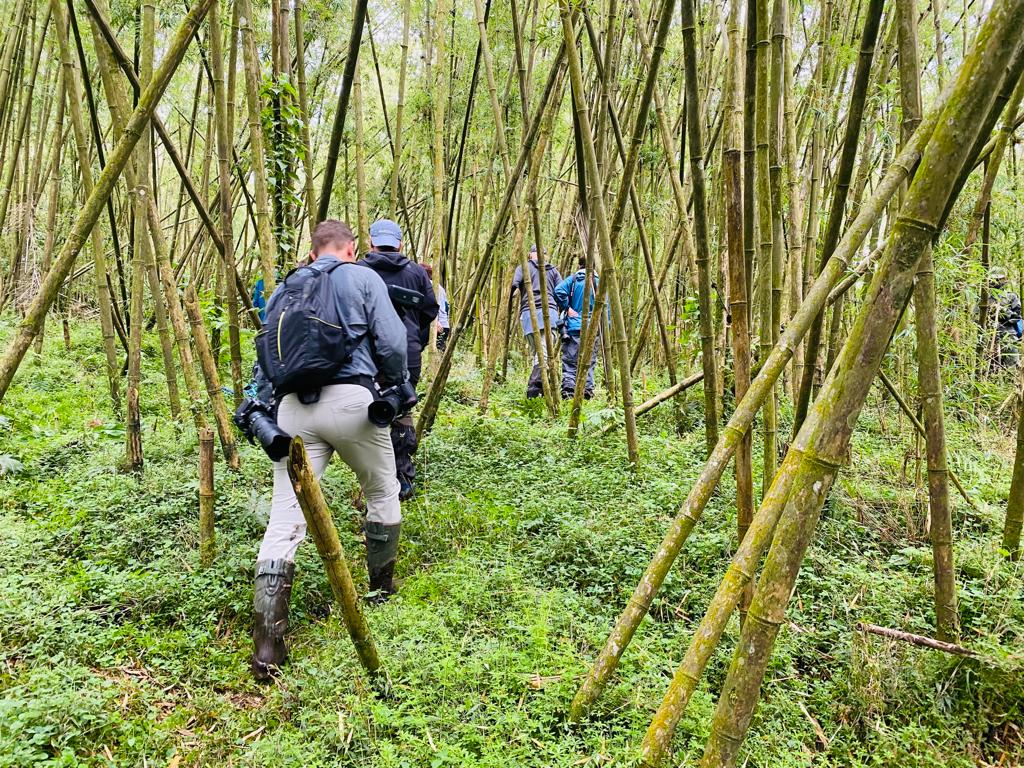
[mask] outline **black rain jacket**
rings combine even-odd
[[[359,263],[377,273],[389,288],[395,286],[418,292],[424,296],[424,300],[418,308],[405,306],[395,302],[392,295],[392,302],[406,329],[408,346],[408,369],[413,370],[421,367],[422,351],[428,343],[431,324],[437,316],[439,308],[433,289],[431,280],[422,266],[410,260],[400,252],[371,251]]]

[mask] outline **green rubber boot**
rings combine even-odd
[[[367,601],[377,604],[385,602],[397,591],[393,578],[400,536],[401,524],[387,525],[380,523],[367,521],[364,525],[367,551],[367,565],[369,580],[369,591]]]
[[[253,631],[254,649],[251,665],[252,672],[258,681],[267,682],[278,673],[287,656],[287,648],[284,640],[288,625],[289,607],[295,567],[294,562],[279,560],[269,560],[257,562],[254,593],[254,627]]]

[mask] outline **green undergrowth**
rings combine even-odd
[[[169,419],[158,349],[147,347],[143,399],[145,472],[138,478],[119,472],[124,437],[106,397],[98,332],[92,323],[75,322],[70,353],[54,333],[40,360],[30,353],[0,412],[0,766],[548,766],[631,765],[647,724],[735,547],[732,477],[725,478],[589,721],[569,726],[564,715],[574,692],[703,463],[700,391],[691,392],[682,417],[691,430],[679,438],[666,405],[641,421],[642,469],[629,472],[621,432],[592,436],[617,413],[602,401],[587,403],[584,439],[570,441],[563,425],[521,398],[521,372],[496,390],[488,414],[478,415],[479,374],[466,357],[453,375],[436,428],[420,448],[420,495],[405,508],[398,598],[366,611],[390,680],[387,695],[378,695],[360,669],[311,543],[301,547],[293,605],[290,662],[277,684],[261,687],[248,677],[253,563],[268,511],[269,463],[258,449],[245,445],[240,474],[216,467],[218,556],[213,568],[200,570],[197,551],[197,443],[191,423]],[[890,403],[873,390],[845,469],[829,500],[797,586],[745,749],[749,766],[1009,766],[1024,760],[1024,568],[1007,564],[998,549],[1012,454],[1007,414],[969,412],[951,399],[950,460],[981,511],[975,513],[954,493],[957,565],[964,641],[980,658],[965,660],[857,633],[859,620],[928,635],[933,625],[931,560],[911,428]],[[696,765],[738,632],[734,618],[677,732],[673,763]],[[323,481],[358,587],[366,589],[358,520],[349,504],[354,478],[337,463]]]

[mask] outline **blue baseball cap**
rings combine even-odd
[[[402,241],[402,233],[400,227],[393,221],[386,219],[381,219],[376,221],[370,226],[369,233],[371,241],[374,246],[382,246],[396,248],[400,248]]]

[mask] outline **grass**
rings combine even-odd
[[[686,415],[694,430],[678,439],[665,411],[642,419],[642,470],[628,471],[621,434],[569,442],[563,427],[521,399],[519,380],[499,388],[485,417],[475,411],[479,375],[466,363],[454,375],[436,428],[420,449],[422,492],[406,509],[399,573],[405,579],[399,598],[367,613],[392,685],[387,698],[373,694],[331,604],[330,590],[311,543],[300,548],[288,667],[274,686],[257,686],[248,675],[253,564],[268,510],[269,464],[260,451],[245,444],[241,474],[216,467],[218,558],[210,570],[197,567],[197,442],[190,424],[171,420],[163,404],[158,349],[146,349],[144,404],[146,471],[138,478],[118,472],[124,438],[105,397],[97,330],[92,323],[74,323],[72,353],[53,334],[40,361],[29,355],[0,413],[0,766],[567,766],[632,764],[647,724],[735,546],[731,480],[727,477],[683,552],[590,721],[574,727],[564,721],[567,704],[702,464],[699,392],[691,393]],[[776,648],[745,750],[750,766],[960,766],[1020,764],[1024,757],[1024,567],[1006,563],[998,549],[1012,454],[1006,417],[976,416],[954,400],[948,421],[951,461],[983,511],[975,514],[954,495],[958,583],[966,644],[979,650],[982,658],[968,661],[856,634],[854,625],[863,620],[929,635],[932,627],[931,556],[915,485],[912,434],[891,404],[872,392],[845,469],[823,514]],[[678,731],[673,762],[696,764],[739,628],[734,619]],[[337,463],[323,481],[359,588],[366,588],[357,518],[347,503],[355,482]],[[588,431],[614,414],[597,401],[587,405]]]

